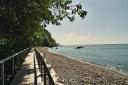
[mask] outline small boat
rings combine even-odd
[[[80,49],[85,47],[84,46],[77,46],[76,49]]]
[[[54,49],[59,49],[57,47]]]

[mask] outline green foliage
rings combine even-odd
[[[64,18],[68,18],[70,21],[74,21],[75,19],[75,14],[77,14],[81,17],[83,18],[86,16],[87,12],[82,10],[82,8],[81,4],[74,5],[70,4],[73,2],[70,0],[0,0],[0,52],[1,56],[7,56],[25,48],[33,45],[44,46],[55,46],[56,44],[55,40],[51,37],[51,34],[44,28],[49,24],[61,25],[60,20],[61,22]]]
[[[52,47],[57,45],[55,41],[51,36],[50,32],[49,32],[45,29],[41,27],[40,26],[40,30],[39,28],[38,31],[33,34],[31,38],[32,42],[35,46],[45,46]]]

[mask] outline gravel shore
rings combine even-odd
[[[59,81],[60,81],[64,83],[64,85],[128,85],[128,76],[124,75],[114,71],[103,68],[92,64],[92,65],[85,62],[80,62],[80,61],[69,58],[62,55],[57,54],[48,52],[46,52],[46,58],[48,63],[52,65],[53,69],[56,71],[57,75],[59,78],[58,82]]]

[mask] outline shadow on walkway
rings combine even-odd
[[[34,81],[34,72],[33,67],[34,69],[33,64],[33,60],[34,52],[30,52],[25,59],[25,60],[20,70],[18,71],[16,76],[12,82],[11,85],[33,85]]]

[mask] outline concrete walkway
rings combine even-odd
[[[35,53],[33,48],[30,53],[29,52],[25,59],[21,68],[17,73],[15,77],[10,85],[34,85],[34,61]],[[46,64],[47,66],[50,70],[49,70],[54,82],[55,82],[56,85],[64,85],[58,81],[58,76],[57,76],[55,71],[54,70],[51,66],[52,65]],[[41,75],[41,74],[38,68],[39,68],[37,63],[37,59],[35,59],[36,68],[37,76],[37,85],[45,85],[42,83],[44,83],[40,75]],[[41,54],[43,55],[42,52]]]
[[[34,79],[34,71],[33,73],[34,69],[33,71],[34,65],[33,60],[34,62],[33,58],[34,54],[34,50],[31,50],[31,51],[27,56],[25,59],[25,61],[24,61],[22,66],[20,70],[18,72],[15,78],[12,82],[11,85],[33,85],[34,81],[33,83]]]

